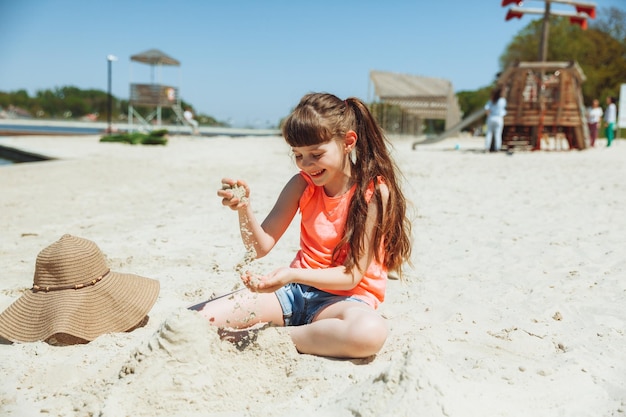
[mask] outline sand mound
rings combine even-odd
[[[121,409],[126,415],[143,416],[172,415],[172,410],[185,410],[185,415],[221,415],[226,412],[245,412],[255,403],[262,404],[266,402],[266,398],[292,370],[299,356],[287,334],[272,328],[264,329],[243,348],[220,339],[215,328],[211,326],[197,313],[182,309],[168,318],[148,342],[137,350],[120,372],[120,379],[112,390],[101,411],[102,416],[118,417]]]
[[[187,310],[180,310],[170,316],[148,342],[136,350],[120,372],[120,379],[110,390],[100,412],[103,417],[120,415],[147,416],[171,415],[172,410],[185,410],[184,414],[211,416],[238,415],[291,416],[294,398],[302,400],[312,405],[303,415],[371,416],[400,415],[407,409],[420,409],[434,415],[442,415],[441,394],[432,382],[437,375],[432,375],[433,364],[426,360],[417,361],[419,354],[410,349],[393,354],[369,370],[373,374],[364,378],[357,377],[360,367],[368,361],[339,361],[298,354],[284,328],[263,328],[251,334],[248,343],[240,346],[220,340],[216,330],[197,314]],[[334,365],[339,372],[330,371]],[[351,367],[353,372],[342,373]]]

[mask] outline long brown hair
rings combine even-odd
[[[493,103],[497,103],[497,102],[502,96],[502,89],[501,87],[497,87],[492,91],[491,96],[491,102]]]
[[[351,161],[351,173],[357,188],[350,205],[344,235],[333,252],[334,260],[342,248],[348,245],[350,249],[349,254],[343,264],[348,269],[358,264],[358,259],[363,255],[368,204],[365,193],[372,182],[376,185],[374,196],[374,200],[378,206],[378,217],[372,243],[375,259],[389,270],[396,270],[401,276],[403,263],[409,260],[411,251],[411,225],[406,216],[406,201],[398,181],[399,171],[389,152],[387,139],[366,106],[360,99],[353,97],[343,100],[329,93],[312,93],[304,96],[291,114],[284,122],[282,128],[283,135],[288,144],[293,147],[310,146],[324,143],[345,135],[350,130],[356,132],[358,138],[355,150],[356,157]],[[381,176],[389,190],[389,199],[384,212],[377,180]],[[383,244],[383,252],[378,250]]]

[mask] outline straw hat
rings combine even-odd
[[[37,256],[33,287],[19,298],[0,314],[0,336],[11,341],[28,342],[44,340],[57,333],[66,334],[90,341],[105,333],[127,331],[138,325],[142,321],[154,304],[159,292],[159,281],[134,275],[114,272],[107,267],[104,255],[94,242],[67,234],[61,239],[42,250]]]

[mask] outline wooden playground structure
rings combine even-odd
[[[506,69],[499,77],[497,83],[502,89],[507,102],[507,114],[504,118],[504,128],[501,147],[505,150],[536,150],[553,148],[558,149],[585,149],[589,136],[586,113],[582,95],[582,83],[585,79],[585,74],[576,62],[520,62]]]

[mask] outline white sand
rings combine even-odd
[[[251,199],[261,219],[267,213],[286,180],[296,169],[281,138],[173,138],[165,148],[98,143],[97,137],[0,137],[0,143],[60,157],[60,160],[0,167],[0,309],[4,309],[31,285],[36,255],[66,232],[95,241],[107,256],[113,270],[156,278],[161,282],[161,292],[147,326],[128,334],[107,334],[85,346],[53,347],[41,342],[0,346],[0,416],[27,416],[373,416],[620,416],[626,412],[626,145],[619,140],[613,148],[600,147],[586,151],[482,154],[482,139],[453,139],[412,150],[410,141],[395,141],[397,159],[406,177],[406,193],[414,205],[414,268],[407,270],[407,282],[390,281],[386,302],[380,307],[392,330],[382,352],[371,360],[337,360],[297,354],[283,328],[261,330],[256,341],[241,350],[218,338],[213,328],[184,307],[239,285],[234,268],[246,252],[239,235],[236,213],[222,206],[216,194],[223,177],[243,178],[251,184]],[[273,253],[251,265],[261,271],[290,262],[298,243],[298,226],[290,228]]]

